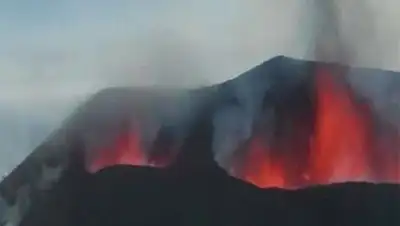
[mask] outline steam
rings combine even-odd
[[[388,0],[379,2],[371,0],[364,1],[360,0],[353,1],[337,0],[329,0],[327,1],[315,1],[315,25],[314,29],[315,39],[314,58],[319,60],[340,62],[357,66],[398,70],[400,67],[399,61],[400,57],[399,52],[400,27],[396,25],[398,10],[395,2]]]
[[[314,58],[318,60],[338,62],[351,65],[372,68],[392,69],[397,70],[400,68],[399,59],[400,27],[396,25],[397,18],[394,14],[399,7],[395,7],[395,2],[390,0],[378,2],[370,0],[366,1],[359,1],[332,0],[328,1],[315,1],[316,19],[320,23],[315,28],[315,39]],[[389,72],[370,71],[361,69],[363,70],[350,70],[348,76],[351,83],[359,94],[371,100],[371,104],[381,115],[381,117],[386,119],[391,123],[400,126],[400,118],[398,117],[400,110],[399,104],[397,102],[400,98],[397,85],[398,77]]]

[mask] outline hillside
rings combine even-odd
[[[238,204],[220,204],[229,208],[241,208],[243,203],[254,207],[254,214],[261,214],[265,208],[279,213],[271,216],[274,222],[293,206],[298,206],[315,199],[329,199],[333,204],[322,205],[319,201],[305,213],[297,210],[285,216],[301,216],[321,211],[324,216],[332,207],[334,213],[343,207],[336,205],[336,194],[345,194],[328,186],[329,195],[319,198],[319,192],[314,191],[309,195],[291,195],[307,193],[308,189],[290,192],[285,191],[322,184],[352,181],[363,181],[377,183],[396,183],[400,181],[397,127],[399,108],[395,101],[400,99],[400,78],[396,72],[350,67],[293,59],[280,56],[265,62],[229,81],[209,87],[204,87],[193,90],[164,88],[112,88],[98,92],[65,121],[64,126],[55,132],[46,140],[0,184],[1,200],[8,210],[0,214],[0,220],[9,221],[9,212],[17,210],[18,215],[13,212],[13,221],[18,222],[28,211],[30,217],[52,219],[36,212],[55,210],[54,216],[66,213],[61,211],[73,209],[80,203],[70,200],[81,200],[75,196],[82,193],[81,188],[96,193],[86,181],[96,180],[102,173],[91,175],[85,171],[96,173],[106,167],[122,164],[154,168],[154,179],[150,179],[162,190],[166,189],[165,196],[184,198],[184,190],[178,194],[170,193],[161,176],[164,171],[185,172],[184,178],[176,183],[190,189],[192,182],[202,187],[204,183],[211,183],[208,191],[195,191],[207,201],[215,194],[221,194],[219,183],[230,186],[231,181],[246,190],[230,191],[229,200],[254,192],[254,197],[264,197],[258,193],[286,194],[284,199],[296,201],[275,201],[268,207],[258,207],[259,204],[250,204],[247,198],[239,198]],[[363,208],[362,202],[375,202],[363,195],[347,208],[363,209],[363,216],[368,215],[382,221],[380,217],[391,219],[394,207],[389,203],[378,201],[376,208],[388,210],[376,216]],[[378,191],[379,195],[397,197],[397,185],[389,185],[391,191],[379,191],[387,185],[362,185]],[[359,191],[357,185],[349,185],[351,197]],[[33,224],[47,225],[40,220],[26,220],[26,225]],[[239,225],[249,225],[248,221],[253,217],[237,220]],[[279,187],[285,190],[260,190],[265,187]],[[206,180],[221,177],[221,182],[215,181],[216,185]],[[107,179],[99,179],[98,183],[113,184]],[[295,217],[282,217],[287,221],[299,219]],[[307,218],[304,224],[319,220]],[[144,192],[149,189],[149,185],[143,185]],[[280,210],[281,202],[288,206]],[[132,183],[138,179],[132,177]]]

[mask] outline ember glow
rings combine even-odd
[[[327,183],[337,181],[361,180],[372,179],[369,164],[369,158],[372,146],[371,139],[372,132],[371,121],[368,120],[368,108],[362,108],[352,101],[350,90],[346,89],[340,82],[335,80],[339,75],[331,74],[329,70],[322,69],[318,71],[316,91],[317,95],[316,126],[310,158],[310,175],[312,180],[317,183]]]
[[[397,133],[382,136],[376,133],[371,110],[366,106],[356,102],[351,90],[344,84],[339,74],[333,74],[329,69],[320,69],[317,73],[316,80],[315,119],[313,132],[310,136],[310,143],[307,152],[301,152],[308,156],[304,158],[299,158],[298,161],[305,161],[301,168],[296,168],[296,163],[292,161],[293,152],[282,152],[282,150],[273,150],[256,137],[249,146],[248,153],[243,161],[240,172],[239,177],[260,187],[272,187],[293,188],[317,184],[325,184],[339,182],[358,181],[400,183],[399,159],[399,145]]]
[[[131,132],[129,133],[125,133],[118,137],[113,145],[109,148],[101,150],[95,150],[98,155],[91,162],[88,167],[90,172],[95,172],[101,169],[109,166],[118,165],[147,165],[145,156],[140,145],[140,140],[139,133],[135,132]]]
[[[172,158],[168,156],[169,152],[164,152],[167,154],[161,155],[161,154],[149,156],[146,155],[141,144],[141,139],[139,131],[137,128],[127,131],[126,131],[119,136],[117,138],[110,147],[99,150],[93,150],[97,155],[90,162],[88,166],[88,171],[93,173],[110,166],[117,165],[149,166],[156,167],[161,167],[165,166],[169,164]]]
[[[295,188],[317,184],[327,184],[336,182],[359,181],[400,183],[399,160],[399,143],[397,127],[386,133],[378,128],[379,121],[374,117],[372,109],[366,104],[356,101],[355,95],[349,85],[344,82],[344,77],[327,68],[320,68],[314,77],[315,81],[311,114],[311,122],[296,122],[292,124],[291,137],[281,143],[293,143],[279,146],[268,143],[262,135],[255,133],[251,138],[246,148],[232,167],[235,176],[261,187]],[[161,144],[161,148],[166,150],[157,156],[152,156],[141,147],[141,143],[139,129],[135,131],[123,134],[115,141],[114,146],[98,151],[98,157],[93,160],[89,167],[89,171],[94,172],[102,168],[113,165],[122,164],[144,166],[162,167],[171,163],[170,151],[167,146]],[[309,123],[311,130],[296,127],[304,127],[304,123]]]
[[[285,187],[287,180],[285,168],[281,159],[271,154],[270,150],[264,146],[262,141],[256,138],[251,141],[247,154],[245,164],[240,172],[242,179],[257,185],[261,187]]]

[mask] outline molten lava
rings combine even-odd
[[[261,187],[286,187],[285,169],[282,161],[274,156],[272,156],[261,140],[256,138],[251,141],[244,165],[243,165],[240,173],[242,178],[243,179],[249,182],[257,185]]]
[[[307,153],[307,160],[302,169],[297,168],[293,177],[293,167],[289,163],[293,152],[285,152],[264,147],[261,143],[259,138],[255,138],[249,146],[246,158],[242,160],[243,164],[240,177],[260,187],[281,187],[288,188],[297,187],[301,185],[324,184],[336,182],[357,181],[386,182],[400,182],[399,174],[399,160],[398,153],[399,141],[398,137],[389,141],[381,139],[374,133],[373,120],[370,109],[354,101],[354,96],[339,75],[331,73],[328,69],[322,68],[316,73],[316,79],[315,117],[313,134],[310,134],[310,144]],[[376,166],[377,159],[381,159],[381,164]],[[278,159],[275,153],[283,153]],[[296,144],[292,146],[296,148]]]
[[[399,155],[400,140],[397,132],[391,132],[388,136],[376,131],[376,126],[371,109],[355,101],[355,97],[340,75],[334,73],[327,68],[320,68],[315,77],[315,89],[313,100],[313,116],[310,116],[312,122],[303,121],[310,124],[310,130],[303,130],[308,132],[303,132],[302,128],[289,128],[294,131],[300,131],[300,133],[292,133],[295,138],[289,138],[285,141],[295,144],[277,146],[266,144],[261,135],[255,133],[250,141],[245,154],[241,157],[239,166],[233,165],[236,176],[260,187],[276,187],[291,188],[316,184],[323,184],[335,182],[356,181],[385,182],[400,182]],[[164,153],[171,152],[167,150],[161,154],[153,156],[145,156],[140,144],[139,130],[129,133],[125,133],[117,139],[113,147],[98,151],[99,155],[89,166],[89,171],[94,172],[105,167],[118,164],[143,165],[159,167],[165,165],[171,161],[170,156]],[[294,123],[291,127],[303,127],[304,123]],[[161,145],[161,149],[169,149],[165,145]]]
[[[310,170],[309,174],[314,183],[327,183],[335,181],[363,180],[370,179],[369,156],[371,145],[371,122],[367,117],[368,112],[363,111],[352,99],[349,90],[339,83],[339,77],[335,76],[325,69],[321,69],[316,76],[317,83],[316,90],[316,117],[315,134],[312,142],[310,160]]]
[[[95,159],[93,159],[88,167],[90,172],[95,172],[101,169],[106,167],[120,164],[121,165],[147,165],[145,156],[140,145],[140,140],[139,133],[132,132],[130,133],[125,133],[118,137],[115,143],[111,148],[100,150],[95,150],[98,155]]]

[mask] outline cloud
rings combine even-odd
[[[181,1],[172,1],[167,5],[160,2],[151,6],[141,1],[117,1],[113,5],[102,3],[74,1],[54,8],[61,16],[47,12],[56,22],[49,22],[37,19],[37,30],[15,31],[7,35],[8,39],[0,43],[1,48],[6,50],[0,56],[2,86],[35,87],[42,89],[49,86],[70,86],[73,93],[75,86],[85,82],[91,90],[110,85],[126,84],[127,79],[134,85],[147,85],[167,83],[184,80],[188,83],[213,83],[223,81],[276,54],[285,54],[301,56],[303,38],[296,38],[302,29],[295,23],[299,20],[302,0],[288,0],[287,4],[282,4],[277,1],[239,1],[235,0],[218,3],[207,1],[200,3]],[[47,90],[53,97],[59,94],[52,89]],[[59,11],[61,6],[65,7],[66,12]],[[280,29],[272,29],[277,23]],[[65,22],[70,18],[73,22]],[[14,23],[21,26],[22,22]],[[9,90],[7,95],[11,95]]]
[[[347,1],[343,0],[319,1],[316,0],[317,6],[314,10],[317,10],[315,20],[320,22],[320,26],[316,26],[314,32],[317,36],[317,42],[325,41],[325,45],[332,45],[335,47],[331,51],[341,52],[338,60],[349,64],[366,67],[370,67],[399,70],[400,66],[399,62],[400,58],[399,46],[400,42],[400,27],[396,24],[400,17],[400,12],[399,3],[392,0],[377,1],[373,0],[363,0]],[[347,56],[343,59],[343,54]]]

